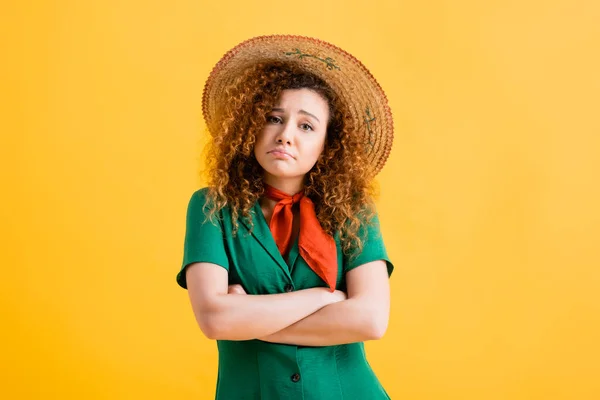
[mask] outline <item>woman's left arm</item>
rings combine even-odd
[[[363,264],[350,270],[346,273],[347,293],[347,300],[326,306],[301,320],[273,334],[258,339],[269,342],[308,346],[326,346],[380,339],[387,329],[390,310],[390,293],[388,273],[385,260],[378,260]]]

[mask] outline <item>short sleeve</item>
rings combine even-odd
[[[185,269],[189,264],[197,262],[207,262],[217,264],[229,271],[229,260],[226,249],[221,221],[216,218],[214,223],[207,219],[205,209],[207,188],[203,188],[198,190],[192,194],[187,207],[186,224],[183,252],[183,260],[181,268],[176,277],[177,283],[183,288],[187,289]]]
[[[363,241],[363,250],[359,253],[355,250],[348,255],[344,254],[345,273],[357,267],[366,263],[378,260],[382,260],[386,262],[388,274],[390,278],[394,269],[394,265],[389,258],[387,252],[381,232],[378,214],[376,213],[372,219],[359,230],[359,236]]]

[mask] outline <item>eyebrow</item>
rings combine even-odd
[[[314,115],[304,110],[299,110],[299,113],[307,115],[312,117],[318,121],[320,124],[320,120]],[[272,111],[284,112],[284,109],[280,108],[273,108]]]

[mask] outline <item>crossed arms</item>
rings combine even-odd
[[[262,295],[248,295],[240,288],[228,287],[228,272],[220,266],[209,263],[193,263],[186,268],[186,277],[189,296],[196,321],[207,338],[222,340],[245,340],[258,339],[270,342],[309,346],[325,346],[379,339],[384,335],[388,324],[390,305],[389,281],[385,261],[379,260],[364,264],[346,272],[347,293],[336,291],[332,293],[326,288],[314,288],[285,293]]]

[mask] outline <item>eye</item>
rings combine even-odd
[[[268,117],[266,119],[268,123],[281,123],[282,121],[280,117],[276,116],[266,116]]]
[[[306,123],[302,124],[301,125],[302,129],[306,131],[307,130],[313,131],[311,130],[313,130],[312,126]]]

